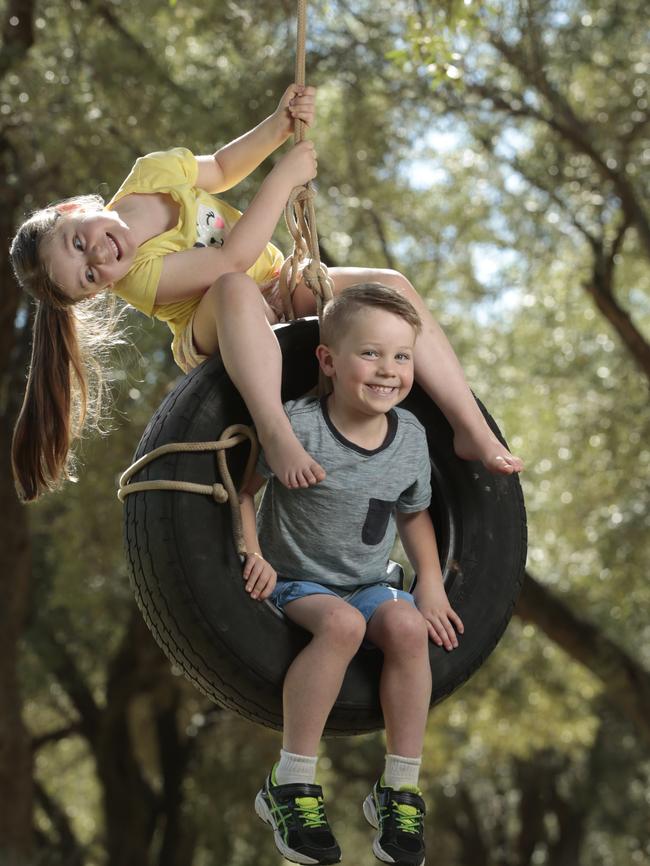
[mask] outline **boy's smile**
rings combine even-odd
[[[412,326],[396,314],[377,308],[367,308],[355,315],[335,346],[319,348],[319,358],[324,371],[332,380],[334,392],[333,399],[337,414],[344,415],[348,421],[359,421],[385,414],[406,397],[412,387],[414,375],[413,354],[416,334]]]

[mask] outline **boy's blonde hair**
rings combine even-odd
[[[105,413],[107,386],[105,370],[107,354],[123,338],[119,323],[122,311],[114,297],[97,297],[79,304],[71,300],[52,279],[42,260],[43,245],[51,238],[57,224],[64,214],[100,211],[104,203],[100,196],[80,196],[42,209],[31,215],[19,228],[11,244],[10,255],[16,278],[23,289],[37,300],[33,324],[32,349],[24,400],[15,426],[12,444],[12,466],[18,494],[23,501],[33,500],[71,476],[72,462],[71,446],[86,426],[98,429]]]
[[[416,335],[420,333],[422,326],[420,318],[414,306],[401,294],[396,290],[379,283],[362,283],[349,287],[325,304],[322,318],[320,340],[322,344],[335,348],[342,336],[346,333],[355,317],[361,312],[370,308],[380,309],[400,317],[413,327]]]

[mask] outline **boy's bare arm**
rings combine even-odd
[[[400,537],[406,553],[417,575],[417,582],[414,593],[417,606],[427,623],[430,638],[438,645],[450,650],[458,646],[456,631],[462,634],[464,630],[463,623],[449,603],[444,586],[434,528],[428,511],[425,510],[413,513],[397,513],[396,520]]]
[[[249,555],[253,553],[260,553],[260,549],[256,526],[255,495],[261,488],[265,482],[264,478],[256,473],[253,473],[246,487],[239,493],[239,500],[241,512],[243,533],[246,550]]]
[[[245,581],[245,588],[252,598],[261,601],[267,598],[271,593],[275,586],[277,575],[274,569],[263,557],[261,553],[256,527],[255,495],[265,482],[265,478],[254,472],[247,485],[239,494],[239,498],[242,520],[242,526],[247,555],[243,565],[242,574]]]

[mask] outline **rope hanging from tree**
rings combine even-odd
[[[280,291],[286,320],[294,320],[295,316],[291,299],[299,279],[302,264],[302,280],[315,296],[319,321],[322,317],[322,309],[326,302],[333,297],[333,285],[327,271],[327,267],[321,262],[318,239],[314,201],[316,192],[310,181],[304,186],[294,188],[285,207],[285,219],[288,229],[294,240],[293,254],[285,260],[280,276]],[[298,85],[305,85],[306,31],[306,0],[298,0],[295,80]],[[294,143],[298,144],[305,139],[305,123],[298,117],[295,122]]]

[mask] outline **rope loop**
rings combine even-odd
[[[250,443],[250,449],[240,488],[245,488],[254,470],[259,452],[259,445],[254,427],[238,424],[234,424],[225,429],[218,440],[205,442],[169,443],[157,448],[135,461],[121,476],[117,493],[118,499],[122,502],[131,493],[159,490],[188,492],[211,496],[214,501],[220,504],[228,502],[230,506],[234,539],[237,552],[241,557],[246,555],[238,491],[234,484],[227,463],[226,451],[248,439]],[[217,466],[223,483],[202,484],[168,479],[130,483],[130,479],[153,460],[170,453],[212,451],[216,453]]]

